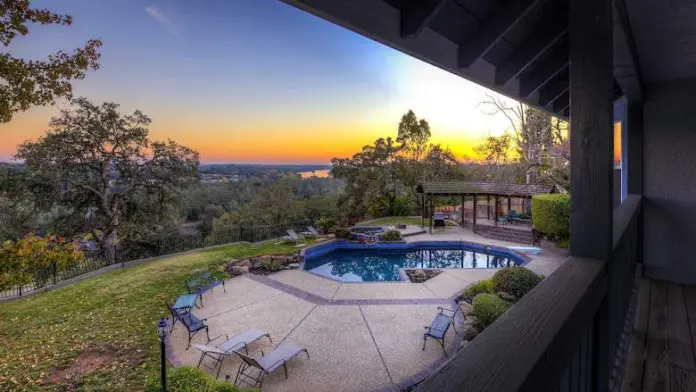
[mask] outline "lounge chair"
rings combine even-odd
[[[304,236],[317,237],[321,235],[313,226],[309,226],[308,225],[307,230],[307,231],[299,233]]]
[[[304,237],[300,235],[297,234],[294,230],[290,229],[288,230],[287,231],[287,236],[282,237],[283,240],[296,242],[295,243],[295,244],[306,243],[306,241]]]
[[[202,352],[198,365],[199,369],[201,365],[216,372],[216,378],[218,378],[223,361],[227,358],[233,355],[233,351],[242,348],[248,355],[248,345],[259,340],[266,336],[270,342],[273,343],[269,334],[265,332],[254,329],[249,329],[229,338],[228,334],[223,334],[211,339],[208,343],[213,342],[224,336],[225,340],[214,346],[199,344],[193,344],[193,347]],[[202,362],[207,358],[211,358],[214,362],[213,366],[209,366]]]
[[[242,382],[254,387],[258,386],[260,389],[266,376],[282,366],[284,369],[286,380],[288,377],[287,366],[287,362],[304,351],[309,359],[309,355],[307,350],[292,342],[285,342],[274,348],[271,352],[266,355],[261,349],[255,352],[261,352],[261,358],[257,359],[238,351],[234,351],[242,360],[234,381],[236,387],[238,382]]]
[[[209,332],[208,330],[207,319],[199,319],[189,310],[181,310],[173,309],[167,302],[166,304],[172,315],[173,323],[170,332],[173,331],[174,325],[178,321],[185,326],[188,332],[188,344],[186,350],[190,348],[192,338],[199,332],[205,330],[207,338],[207,343],[210,342]]]
[[[437,341],[441,345],[446,357],[448,357],[445,347],[444,338],[450,326],[452,326],[456,334],[455,319],[457,314],[460,310],[458,304],[454,310],[438,307],[438,312],[435,317],[430,326],[425,327],[426,331],[423,337],[424,341],[422,350],[424,351],[426,347],[427,339],[429,337]]]

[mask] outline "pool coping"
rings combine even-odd
[[[402,250],[425,246],[445,246],[452,245],[467,246],[471,248],[477,248],[484,252],[490,250],[496,251],[513,257],[523,261],[516,266],[525,266],[534,259],[530,256],[507,247],[494,245],[490,245],[467,241],[436,240],[424,241],[402,242],[386,242],[369,245],[359,242],[334,239],[303,248],[300,252],[299,259],[299,271],[313,275],[325,279],[343,284],[374,284],[378,283],[399,284],[419,284],[411,282],[404,270],[407,269],[428,269],[451,270],[494,270],[500,268],[399,268],[398,271],[401,280],[397,281],[357,282],[348,282],[315,273],[304,268],[307,257],[307,251],[319,248],[330,248],[322,253],[312,257],[318,257],[336,250],[358,250],[364,248],[383,250]]]

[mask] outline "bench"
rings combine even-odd
[[[455,323],[455,318],[457,313],[460,309],[458,304],[454,310],[446,309],[438,306],[438,312],[435,317],[430,326],[425,327],[426,331],[424,334],[423,351],[425,350],[428,336],[441,344],[446,357],[448,357],[445,347],[444,338],[450,326],[452,326],[457,334]]]
[[[177,321],[184,325],[188,332],[188,344],[186,350],[190,348],[192,338],[199,332],[205,330],[207,338],[206,344],[210,342],[209,332],[208,330],[207,319],[200,319],[193,314],[190,310],[179,310],[175,309],[166,302],[167,307],[170,311],[172,315],[172,326],[170,332],[172,331]]]
[[[191,294],[198,294],[200,298],[201,306],[202,308],[203,304],[203,294],[209,291],[218,286],[222,285],[224,293],[226,293],[225,283],[224,280],[218,280],[214,277],[208,272],[200,272],[193,275],[186,280],[185,284],[190,295]]]

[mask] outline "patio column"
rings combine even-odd
[[[569,25],[570,95],[571,116],[570,120],[571,166],[571,194],[572,200],[570,242],[570,253],[574,256],[602,260],[608,260],[612,253],[613,169],[613,109],[614,93],[612,3],[608,0],[570,0]]]

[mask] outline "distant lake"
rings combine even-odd
[[[297,173],[303,178],[312,178],[310,177],[326,178],[330,176],[330,169],[323,169],[325,170],[306,171]]]

